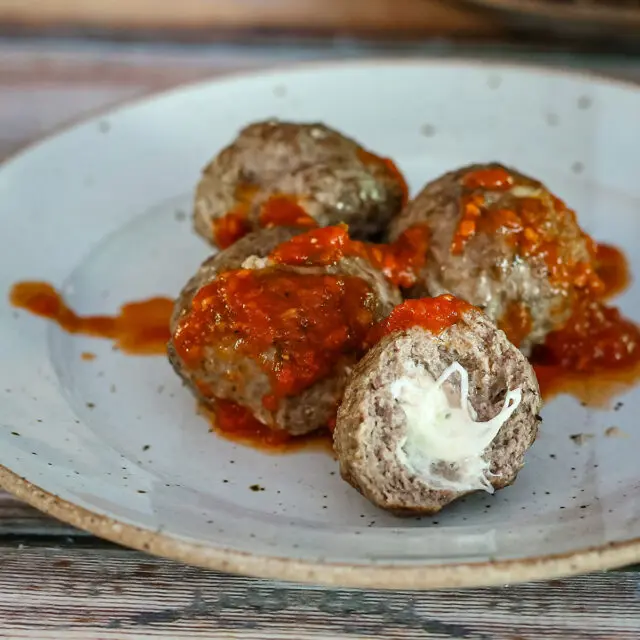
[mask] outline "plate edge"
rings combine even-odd
[[[581,549],[570,553],[512,560],[436,565],[366,565],[304,561],[287,558],[258,555],[222,548],[210,547],[177,539],[159,531],[154,531],[127,524],[81,507],[48,492],[8,469],[0,464],[0,487],[44,513],[97,536],[118,544],[157,556],[209,569],[242,575],[345,588],[419,590],[449,588],[498,586],[520,582],[544,580],[615,568],[640,562],[640,538]]]

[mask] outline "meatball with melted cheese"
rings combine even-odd
[[[390,219],[399,212],[406,199],[406,184],[394,164],[365,150],[355,141],[320,123],[296,123],[268,121],[251,124],[243,129],[233,143],[220,152],[204,170],[195,196],[194,225],[197,233],[216,246],[225,248],[250,231],[281,224],[303,227],[334,225],[343,222],[348,224],[353,238],[371,239],[384,231]]]
[[[410,300],[397,307],[381,326],[379,340],[356,367],[346,388],[334,431],[334,447],[343,478],[376,505],[399,514],[434,513],[458,498],[475,491],[493,492],[512,483],[523,465],[525,453],[536,439],[541,401],[536,376],[525,357],[483,313],[464,302],[446,295],[422,300]]]
[[[548,333],[563,327],[583,293],[591,294],[602,285],[595,272],[595,246],[578,224],[574,213],[541,183],[516,171],[495,163],[486,165],[472,165],[449,173],[428,184],[391,224],[390,235],[392,239],[416,224],[426,224],[430,233],[430,242],[425,262],[414,287],[407,292],[410,297],[451,293],[479,307],[505,331],[510,340],[527,355],[535,344],[543,342]]]

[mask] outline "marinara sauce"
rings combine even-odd
[[[331,430],[327,429],[300,436],[294,436],[282,430],[274,430],[258,421],[248,409],[230,401],[218,399],[210,406],[200,405],[199,412],[209,421],[212,431],[224,438],[233,442],[261,450],[266,453],[277,454],[292,453],[302,450],[318,450],[330,453],[333,451]]]
[[[176,351],[188,368],[197,368],[205,355],[226,359],[245,356],[257,362],[270,381],[270,392],[262,398],[263,407],[275,413],[282,398],[294,396],[332,373],[339,362],[355,360],[363,354],[367,344],[367,336],[375,321],[373,292],[367,282],[358,277],[338,274],[294,272],[281,266],[324,267],[335,264],[347,256],[361,256],[386,267],[385,272],[397,279],[407,280],[414,267],[425,255],[423,230],[413,230],[390,247],[354,242],[349,239],[346,225],[318,228],[297,236],[277,247],[270,256],[270,266],[261,270],[241,269],[225,272],[199,290],[193,298],[190,310],[172,337]],[[232,403],[215,399],[215,389],[205,396],[214,404],[216,428],[229,433],[254,433],[258,439],[265,429],[245,410]],[[284,434],[269,434],[269,438],[287,438]]]
[[[606,304],[607,299],[624,290],[629,280],[628,268],[623,254],[614,247],[596,244],[589,236],[581,232],[577,238],[573,230],[577,228],[575,213],[560,200],[549,194],[535,195],[536,190],[542,191],[542,186],[522,179],[501,167],[489,167],[471,171],[462,177],[462,216],[451,245],[452,254],[460,254],[469,240],[477,233],[500,236],[501,240],[512,244],[520,256],[545,264],[551,285],[566,292],[571,304],[572,315],[562,328],[549,334],[544,343],[535,348],[531,357],[544,395],[548,397],[561,391],[572,393],[584,401],[600,403],[624,384],[631,384],[636,380],[640,369],[640,331],[635,323],[623,317],[617,309]],[[531,329],[531,318],[528,308],[515,301],[498,323],[517,347]],[[584,242],[587,256],[577,260],[565,246],[576,241]],[[487,192],[502,193],[512,192],[515,196],[506,200],[508,207],[503,207],[487,198]],[[551,206],[557,222],[548,217]]]
[[[251,231],[251,226],[248,220],[249,213],[255,196],[259,189],[257,185],[246,183],[239,183],[235,190],[234,196],[236,201],[236,205],[222,217],[215,219],[212,224],[213,237],[217,245],[222,249],[229,247],[244,236]]]
[[[594,267],[596,260],[596,245],[590,237],[581,232],[580,240],[585,242],[588,256],[586,260],[578,260],[563,248],[563,242],[576,242],[574,237],[563,237],[562,230],[558,230],[557,225],[549,223],[549,201],[532,195],[513,197],[508,208],[494,207],[486,198],[486,192],[508,192],[518,187],[534,191],[543,189],[541,185],[536,186],[518,179],[502,167],[477,169],[468,173],[462,178],[462,185],[465,190],[462,199],[463,214],[453,239],[451,250],[453,254],[461,254],[466,244],[476,233],[499,234],[507,242],[516,248],[517,254],[528,259],[538,260],[546,265],[551,283],[563,288],[585,289],[590,294],[600,295],[603,291],[603,284]],[[568,218],[567,228],[573,229],[577,228],[575,213],[556,197],[549,194],[557,218]]]
[[[370,331],[367,337],[367,346],[373,346],[385,336],[398,331],[404,331],[414,327],[421,327],[432,333],[437,335],[461,320],[463,315],[468,311],[475,308],[465,301],[448,294],[436,297],[406,300],[395,308],[388,317],[375,325]]]
[[[213,237],[219,247],[225,249],[252,231],[252,225],[249,219],[251,211],[254,206],[260,186],[252,183],[239,183],[235,190],[235,206],[223,216],[213,221]],[[315,219],[307,213],[299,202],[305,198],[294,194],[275,194],[261,204],[257,217],[260,227],[287,226],[310,228],[317,225]],[[397,182],[402,192],[401,206],[405,206],[409,198],[409,190],[406,181],[396,165],[391,159],[379,156],[360,148],[357,152],[358,159],[365,165],[377,165],[383,167]]]
[[[374,244],[350,240],[347,225],[338,225],[318,229],[295,237],[276,248],[271,257],[274,262],[292,265],[327,265],[334,264],[346,257],[361,257],[367,260],[376,268],[382,271],[386,278],[392,283],[402,287],[409,287],[415,283],[417,273],[425,264],[429,238],[428,228],[423,225],[416,225],[403,232],[393,244]]]
[[[33,281],[15,283],[10,292],[10,301],[12,305],[53,321],[64,330],[70,333],[105,338],[114,340],[116,347],[125,353],[139,355],[166,354],[166,346],[170,337],[169,322],[173,307],[173,299],[158,297],[124,304],[116,316],[80,316],[69,308],[58,291],[48,283]]]
[[[196,366],[202,359],[205,349],[212,349],[220,358],[233,358],[235,354],[255,360],[270,378],[273,396],[264,397],[263,402],[269,410],[275,410],[279,398],[295,395],[329,374],[341,356],[361,349],[365,334],[373,322],[372,293],[368,284],[359,277],[322,274],[302,274],[274,268],[259,270],[241,269],[222,273],[212,282],[200,289],[193,298],[190,311],[180,324],[173,338],[176,350],[187,366]]]
[[[409,199],[409,190],[405,179],[395,163],[389,158],[378,156],[361,148],[358,151],[358,157],[363,164],[367,165],[378,164],[383,166],[392,176],[396,180],[400,186],[402,191],[402,206],[404,207],[407,203]]]

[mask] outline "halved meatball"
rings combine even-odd
[[[483,490],[491,493],[512,483],[523,465],[524,454],[536,439],[541,401],[536,377],[530,364],[482,312],[468,306],[453,320],[445,320],[442,331],[432,331],[421,325],[393,330],[372,348],[355,368],[344,393],[334,432],[334,446],[343,478],[377,506],[402,514],[434,513],[451,502],[471,492]],[[394,314],[402,310],[402,304],[390,317],[392,329]]]
[[[269,263],[266,259],[273,250],[296,233],[290,229],[274,228],[253,233],[206,261],[185,287],[177,300],[171,324],[172,337],[168,348],[171,364],[198,398],[214,406],[217,399],[231,401],[247,409],[256,419],[269,427],[296,435],[306,433],[326,425],[334,417],[350,369],[362,354],[360,334],[366,332],[371,324],[385,317],[401,299],[398,290],[364,259],[348,257],[328,266],[293,266]]]
[[[205,168],[196,193],[194,213],[194,225],[197,233],[213,244],[224,248],[249,231],[277,224],[279,219],[266,212],[265,205],[275,198],[287,197],[284,214],[291,223],[293,205],[298,207],[303,224],[313,223],[324,226],[346,222],[355,238],[370,239],[383,231],[391,218],[400,211],[406,197],[406,183],[392,162],[366,151],[353,140],[319,123],[301,124],[273,121],[251,124]]]
[[[479,307],[505,331],[512,342],[527,355],[533,345],[543,342],[547,334],[562,327],[569,318],[581,293],[602,286],[595,272],[595,246],[579,226],[575,214],[539,182],[512,169],[493,163],[486,165],[472,165],[447,174],[428,184],[391,224],[390,235],[392,239],[415,224],[427,224],[431,234],[427,258],[416,285],[406,293],[411,297],[434,296],[449,292]]]

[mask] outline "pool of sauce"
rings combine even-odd
[[[597,300],[586,300],[578,307],[565,327],[548,335],[545,343],[534,350],[531,360],[537,375],[543,397],[547,400],[561,393],[571,394],[588,406],[606,407],[615,396],[636,384],[640,379],[640,326],[623,317],[617,309]]]
[[[563,329],[549,334],[544,344],[534,350],[531,360],[537,375],[543,397],[547,400],[559,394],[570,394],[588,406],[605,408],[611,404],[612,399],[640,382],[640,327],[634,322],[626,318],[614,307],[607,304],[608,300],[626,289],[631,280],[628,264],[625,255],[617,248],[606,244],[598,244],[596,251],[596,272],[604,285],[598,296],[585,297],[579,302],[571,318]]]
[[[213,407],[200,403],[197,410],[209,423],[211,431],[227,440],[253,448],[269,454],[282,454],[313,450],[333,454],[332,434],[328,427],[303,436],[293,436],[283,431],[276,431],[257,421],[249,411],[233,402],[218,399],[214,401]]]
[[[169,321],[173,306],[173,299],[158,297],[124,304],[116,316],[80,316],[68,307],[61,295],[54,287],[44,282],[26,281],[16,283],[11,289],[9,298],[12,305],[53,321],[61,328],[69,333],[102,338],[113,340],[116,347],[123,352],[132,355],[166,355],[166,345],[170,337]],[[90,360],[92,355],[82,355],[83,359]]]

